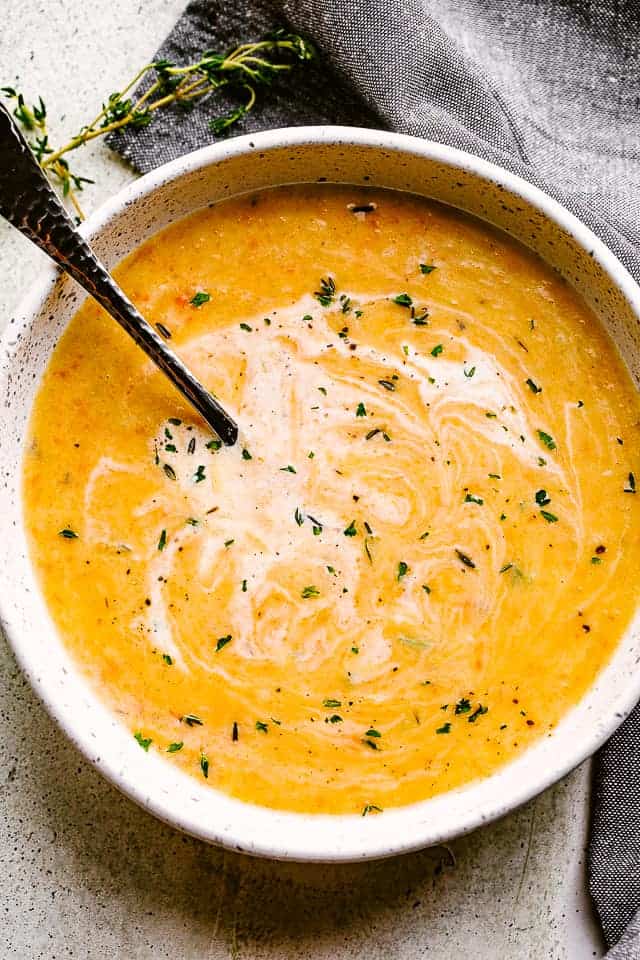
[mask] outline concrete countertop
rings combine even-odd
[[[65,958],[147,960],[219,960],[298,960],[451,958],[470,955],[476,960],[581,960],[604,955],[586,894],[584,864],[589,773],[588,764],[506,819],[445,847],[382,862],[337,866],[278,864],[222,852],[185,837],[150,817],[101,779],[66,740],[36,701],[5,644],[0,640],[0,713],[3,723],[0,744],[0,890],[3,918],[0,930],[0,958],[26,960]],[[18,86],[29,99],[42,95],[47,102],[53,136],[71,133],[92,115],[105,96],[122,85],[152,54],[182,9],[184,0],[112,0],[103,6],[80,0],[34,0],[22,7],[0,0],[0,85]],[[4,224],[0,224],[0,331],[41,268],[43,256]],[[77,154],[76,168],[97,182],[83,193],[88,212],[134,177],[134,173],[99,143]]]

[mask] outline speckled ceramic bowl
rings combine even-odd
[[[257,855],[304,860],[333,861],[383,857],[441,842],[505,814],[567,773],[606,740],[640,696],[640,616],[628,631],[613,658],[585,697],[549,736],[493,776],[450,793],[374,817],[310,815],[277,812],[239,802],[178,771],[158,755],[143,753],[129,732],[99,700],[71,661],[49,616],[29,561],[22,520],[21,457],[28,417],[38,383],[59,336],[84,296],[73,283],[50,269],[11,321],[0,349],[0,623],[31,684],[65,732],[100,771],[130,797],[163,820],[202,839]],[[528,244],[574,284],[605,322],[637,380],[640,372],[640,290],[614,256],[588,229],[547,195],[506,171],[459,151],[410,137],[357,129],[324,127],[282,130],[242,137],[195,152],[146,175],[107,203],[82,228],[110,268],[157,230],[203,206],[238,193],[281,184],[325,180],[400,189],[444,201],[487,220]]]

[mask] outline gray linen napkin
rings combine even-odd
[[[157,55],[181,63],[206,49],[223,49],[284,24],[310,38],[321,51],[322,61],[299,72],[295,85],[278,84],[261,96],[260,106],[236,132],[314,123],[334,123],[381,127],[440,141],[492,160],[545,189],[586,222],[640,280],[640,159],[637,79],[640,75],[640,0],[303,0],[195,0],[188,6]],[[609,947],[609,960],[640,960],[640,707],[636,709],[596,758],[589,863],[590,888]],[[112,136],[110,144],[142,172],[214,140],[207,123],[230,106],[218,99],[197,105],[187,116],[177,108],[157,117],[152,126]]]

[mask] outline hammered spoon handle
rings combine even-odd
[[[117,321],[205,420],[225,445],[234,445],[238,435],[237,424],[191,372],[131,303],[76,228],[7,109],[0,102],[0,213],[70,275]]]

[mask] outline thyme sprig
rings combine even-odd
[[[2,87],[0,91],[7,98],[15,101],[16,105],[13,112],[25,132],[32,134],[32,138],[27,141],[41,167],[46,171],[50,179],[60,187],[63,197],[70,201],[79,219],[83,219],[84,215],[76,194],[82,190],[84,185],[93,181],[72,172],[63,154],[66,150],[56,152],[49,142],[46,105],[40,96],[38,104],[28,105],[23,96],[12,87]]]
[[[41,166],[73,206],[79,218],[84,217],[77,195],[90,180],[71,171],[66,155],[93,140],[127,127],[138,128],[148,126],[153,120],[155,112],[176,102],[186,108],[223,88],[229,88],[245,97],[244,102],[226,114],[210,120],[209,127],[215,135],[225,134],[255,107],[259,89],[269,86],[277,77],[292,70],[298,63],[312,60],[316,53],[310,43],[299,35],[278,30],[258,41],[240,44],[225,52],[204,51],[194,63],[179,66],[168,60],[159,60],[144,65],[122,89],[111,94],[91,122],[85,125],[63,146],[56,148],[50,144],[45,102],[39,96],[37,104],[27,105],[23,95],[12,87],[0,88],[5,97],[15,102],[14,115],[26,132],[32,134],[29,144]],[[151,82],[143,92],[129,95],[133,88],[151,77]]]

